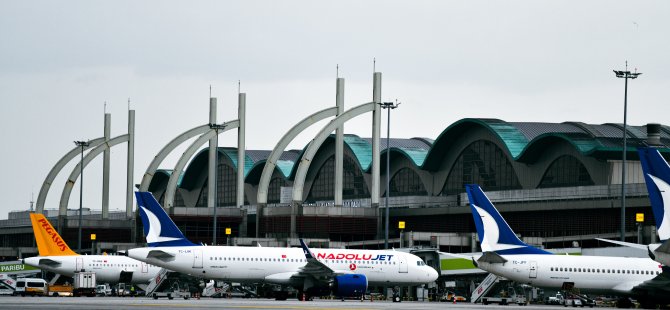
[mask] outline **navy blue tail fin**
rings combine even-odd
[[[640,159],[651,204],[658,233],[661,240],[666,240],[670,238],[670,167],[658,150],[658,149],[648,147],[644,148],[639,148],[638,152]]]
[[[136,192],[136,197],[147,243],[150,247],[167,246],[192,246],[196,245],[188,240],[174,223],[169,216],[163,209],[150,192]]]
[[[493,251],[499,254],[551,254],[551,253],[526,244],[518,238],[479,186],[475,184],[470,184],[465,186],[470,203],[473,217],[480,241],[483,252]]]

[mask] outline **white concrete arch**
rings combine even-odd
[[[68,163],[74,158],[80,154],[81,150],[80,146],[76,146],[62,157],[52,168],[46,177],[39,192],[38,197],[36,204],[36,213],[43,213],[46,198],[50,189],[51,185],[56,177],[64,167]],[[101,137],[89,141],[89,146],[83,148],[87,150],[91,148],[97,147],[105,141],[105,137]]]
[[[288,145],[299,134],[312,125],[328,117],[331,117],[336,115],[338,111],[338,107],[331,107],[312,114],[295,125],[282,137],[273,149],[266,161],[258,186],[257,204],[267,204],[268,189],[271,179],[273,173],[277,162]]]
[[[66,215],[70,195],[76,181],[80,175],[81,169],[81,162],[76,165],[65,184],[62,194],[59,206],[59,215]],[[118,144],[126,142],[129,140],[129,134],[125,134],[111,139],[104,143],[100,144],[84,156],[83,163],[84,167],[86,167],[90,161],[100,154],[104,151]]]
[[[186,165],[191,158],[200,147],[216,135],[216,130],[212,129],[209,129],[192,143],[182,155],[176,164],[170,177],[166,189],[164,204],[164,208],[172,208],[174,205],[174,199],[178,181]],[[234,128],[238,128],[240,123],[239,120],[234,120],[225,123],[225,129],[219,131],[219,134]],[[238,164],[238,169],[240,168]]]
[[[369,102],[358,106],[348,110],[332,120],[321,130],[309,144],[302,157],[295,176],[293,184],[293,193],[292,198],[294,205],[302,204],[303,198],[303,188],[307,172],[314,156],[325,140],[335,129],[349,120],[364,113],[376,111],[375,110],[377,103],[373,102]]]
[[[154,158],[148,167],[142,179],[140,186],[139,191],[145,192],[148,191],[151,181],[157,170],[159,166],[162,162],[176,147],[180,145],[187,140],[192,138],[198,135],[201,135],[209,130],[210,130],[209,124],[205,124],[191,129],[179,135],[172,140],[162,148],[159,152]]]

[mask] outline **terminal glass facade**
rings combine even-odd
[[[217,199],[217,207],[230,207],[235,206],[236,202],[237,188],[237,183],[236,179],[237,177],[235,169],[228,164],[220,162],[217,171],[217,190],[218,194]],[[208,181],[205,181],[201,191],[200,197],[196,206],[197,207],[207,207],[208,191]],[[249,203],[245,196],[245,204]]]
[[[582,186],[595,185],[585,166],[575,157],[568,155],[563,155],[556,159],[548,168],[538,186],[538,188],[561,187]]]
[[[416,172],[409,168],[402,168],[393,176],[390,182],[390,188],[391,196],[413,196],[428,195],[424,185],[419,176]]]
[[[492,142],[485,140],[479,140],[469,145],[459,156],[452,168],[442,191],[442,195],[449,195],[461,193],[465,191],[464,184],[479,184],[484,190],[489,191],[520,189],[521,187],[516,174],[511,164],[508,160],[503,151]]]
[[[370,195],[362,173],[360,169],[352,158],[344,155],[343,166],[344,170],[343,181],[343,199],[347,199],[368,198]],[[334,156],[331,156],[321,167],[314,181],[308,196],[307,201],[312,202],[323,200],[334,200]]]
[[[287,183],[284,178],[280,177],[275,177],[271,179],[271,180],[268,187],[268,193],[267,202],[270,203],[279,203],[280,201],[281,187],[287,186]]]

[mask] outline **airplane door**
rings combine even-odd
[[[537,278],[537,262],[535,261],[530,261],[529,264],[530,262],[529,274],[529,278]]]
[[[84,267],[83,258],[81,257],[77,257],[76,260],[76,271],[80,271],[85,268]]]
[[[142,262],[141,263],[141,272],[144,273],[148,273],[148,265],[146,263]]]
[[[203,268],[203,263],[202,250],[198,249],[194,249],[196,250],[193,250],[193,255],[194,259],[193,264],[193,268]]]
[[[406,259],[407,258],[403,255],[398,255],[399,261],[399,273],[407,273],[408,271],[408,267]]]

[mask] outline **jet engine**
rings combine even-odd
[[[336,296],[345,297],[354,297],[363,295],[367,290],[368,285],[368,281],[366,276],[362,274],[347,274],[345,275],[336,276],[333,285],[333,291]]]

